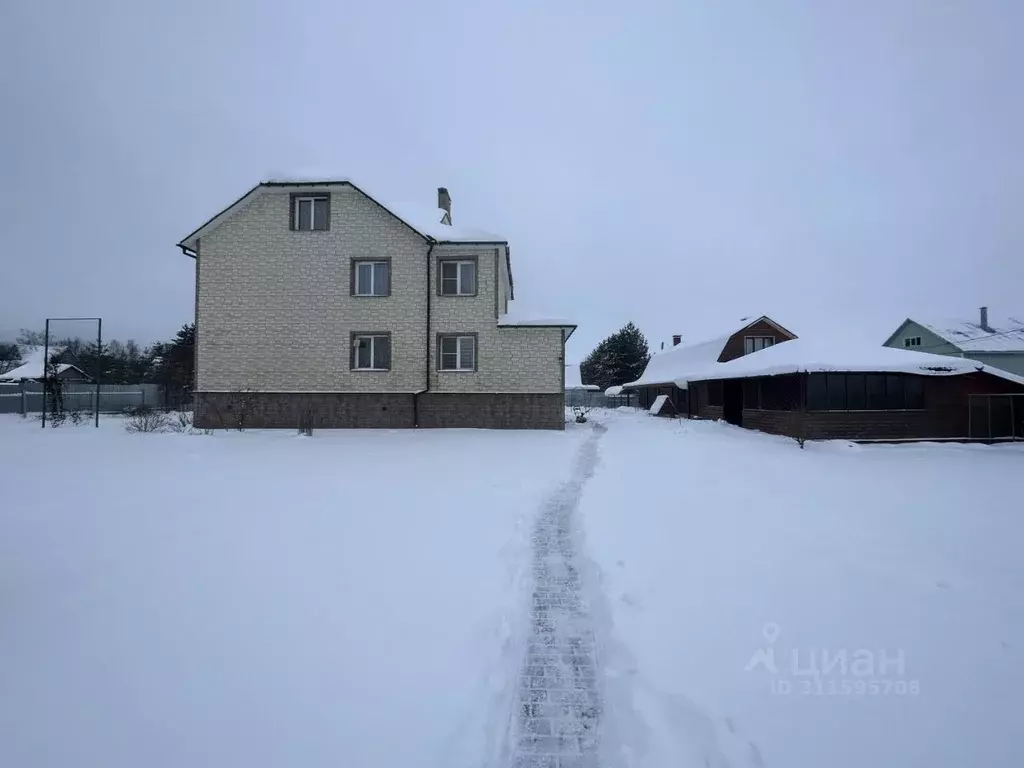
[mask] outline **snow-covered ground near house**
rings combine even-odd
[[[602,573],[602,596],[612,620],[601,658],[607,680],[617,681],[605,727],[614,729],[631,766],[754,766],[817,767],[1024,765],[1024,746],[1018,736],[1024,680],[1024,560],[1019,551],[1024,532],[1024,445],[942,445],[858,446],[842,442],[808,443],[803,451],[793,440],[744,431],[721,423],[663,420],[619,411],[610,415],[599,466],[580,503],[587,548]]]
[[[0,416],[0,607],[0,764],[30,768],[66,766],[410,766],[496,768],[591,766],[622,768],[1024,765],[1024,746],[1016,736],[1024,678],[1024,562],[1019,554],[1024,446],[798,444],[716,423],[677,421],[622,409],[590,412],[607,430],[571,424],[566,432],[430,431],[249,432],[206,435],[126,434],[117,418],[89,427],[41,430],[36,421]]]
[[[501,749],[530,626],[527,606],[532,521],[545,495],[566,476],[582,432],[411,431],[397,432],[251,432],[204,435],[126,434],[117,418],[92,427],[40,429],[38,421],[0,415],[0,611],[0,765],[25,768],[71,766],[209,768],[228,766],[474,766]]]

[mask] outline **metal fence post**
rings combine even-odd
[[[44,352],[43,361],[43,379],[42,412],[41,427],[45,429],[46,419],[46,398],[48,363],[47,359],[49,346],[49,333],[50,319],[47,317],[45,325]]]
[[[28,412],[27,409],[27,402],[26,385],[24,381],[19,382],[19,387],[21,395],[21,415],[26,416]]]
[[[1010,402],[1010,408],[1011,426],[1012,438],[1015,442],[1017,437],[1017,426],[1015,414],[1015,396],[1011,395],[1009,398]]]
[[[97,359],[96,396],[95,419],[95,428],[99,427],[100,406],[102,359],[102,318],[97,318],[97,347],[96,351]]]

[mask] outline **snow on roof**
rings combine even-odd
[[[661,350],[652,355],[644,372],[638,380],[622,385],[628,388],[675,383],[680,380],[685,381],[689,374],[704,369],[718,360],[726,344],[731,337],[754,323],[765,320],[777,325],[765,315],[749,315],[698,342],[684,343]]]
[[[13,380],[42,378],[44,374],[44,362],[46,354],[46,347],[42,345],[19,345],[21,360],[19,367],[0,375],[0,380]],[[62,346],[50,346],[48,351],[51,358],[55,355],[60,355],[66,349]],[[65,370],[70,366],[62,365],[58,368],[59,373]]]
[[[359,189],[371,197],[396,216],[421,234],[442,242],[471,242],[502,243],[507,242],[507,238],[478,228],[450,225],[442,223],[437,213],[439,209],[426,205],[401,202],[386,202],[359,184]]]
[[[24,364],[4,374],[0,375],[0,381],[18,381],[24,379],[35,379],[44,377],[44,370],[42,365],[34,364]],[[58,364],[56,367],[57,374],[63,373],[69,369],[73,369],[81,371],[76,366],[69,364]]]
[[[1014,318],[990,318],[988,322],[989,330],[983,329],[979,323],[958,319],[933,319],[925,321],[913,320],[941,338],[967,352],[1024,352],[1024,322]]]
[[[284,175],[262,182],[267,185],[321,185],[347,184],[354,187],[372,199],[421,234],[439,241],[456,242],[507,242],[507,238],[473,227],[458,227],[442,223],[446,211],[435,206],[389,200],[386,196],[382,196],[364,184],[346,176],[322,176],[314,174],[299,176]]]
[[[272,178],[262,181],[237,200],[222,210],[179,242],[179,246],[194,250],[196,237],[209,227],[215,226],[254,195],[263,194],[268,188],[285,186],[308,187],[326,187],[338,185],[350,185],[377,203],[424,237],[440,242],[463,243],[507,243],[507,238],[481,229],[461,226],[457,227],[442,223],[440,210],[434,206],[395,202],[376,194],[365,185],[345,176],[317,175],[276,175]]]
[[[564,318],[546,314],[547,313],[527,310],[520,308],[516,301],[508,301],[507,312],[499,317],[498,326],[515,326],[564,327],[576,329],[577,325],[574,321]]]
[[[619,385],[615,385],[607,388],[604,393],[607,396],[614,396],[621,395],[623,390],[623,386]]]
[[[582,384],[579,364],[573,363],[567,363],[565,366],[565,379],[564,390],[577,389],[581,389],[591,391],[599,391],[599,386],[591,384]]]
[[[761,350],[727,362],[711,365],[700,371],[693,371],[681,382],[777,375],[807,372],[893,372],[933,376],[947,376],[983,372],[1024,385],[1024,378],[969,359],[866,344],[851,344],[836,345],[831,338],[796,339]]]
[[[45,346],[39,345],[19,345],[22,359],[21,364],[17,367],[0,376],[0,381],[18,381],[24,379],[38,379],[43,378],[45,371],[45,361],[47,350]],[[58,374],[73,368],[86,376],[83,371],[75,365],[63,363],[57,365],[56,370]],[[50,346],[48,352],[50,359],[65,352],[66,346]]]
[[[629,388],[672,383],[678,379],[683,379],[692,372],[705,369],[709,365],[717,362],[726,342],[731,334],[706,341],[689,344],[681,344],[659,352],[652,355],[642,375],[638,380],[622,385]]]

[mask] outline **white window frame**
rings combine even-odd
[[[355,279],[354,295],[365,297],[382,297],[388,295],[390,280],[390,262],[383,260],[371,261],[373,260],[360,260],[355,262]],[[382,264],[388,268],[388,275],[381,293],[375,292],[376,284],[376,271],[375,267]],[[365,265],[370,267],[370,289],[368,292],[360,291],[359,267]]]
[[[296,196],[292,198],[293,212],[292,210],[293,222],[293,230],[298,231],[322,231],[326,230],[326,222],[324,222],[325,226],[319,229],[317,227],[316,208],[315,201],[326,201],[325,210],[329,205],[329,196],[321,195]],[[310,205],[310,229],[305,229],[300,228],[300,207],[303,202],[308,202]],[[325,216],[329,217],[329,213],[325,213]]]
[[[359,371],[389,371],[393,351],[390,346],[390,335],[383,333],[378,333],[374,334],[357,334],[352,337],[353,350],[352,351],[352,370]],[[388,359],[389,367],[385,368],[374,367],[376,340],[382,338],[389,339],[389,352]],[[365,339],[369,341],[370,363],[371,367],[363,367],[359,365],[359,347],[360,341]]]
[[[440,287],[442,296],[471,296],[476,295],[478,288],[478,276],[477,261],[472,259],[443,259],[440,263]],[[447,265],[456,265],[456,293],[444,293],[444,267]],[[471,265],[474,270],[474,277],[473,282],[474,288],[472,292],[463,290],[462,269],[466,265]]]
[[[914,337],[908,337],[904,338],[904,348],[912,348],[921,346],[921,336],[916,336]]]
[[[477,370],[478,361],[477,356],[478,352],[477,347],[477,337],[473,335],[445,334],[441,336],[438,346],[438,367],[440,371],[451,372],[471,372]],[[456,341],[456,368],[448,368],[444,367],[444,342],[453,339]],[[467,342],[471,345],[473,359],[471,367],[462,367],[463,347]]]
[[[760,351],[776,344],[776,338],[772,335],[760,335],[756,336],[744,336],[744,355],[751,354],[757,351]],[[754,344],[760,340],[761,345],[758,349]],[[763,343],[770,338],[771,343],[767,345]],[[748,352],[748,342],[751,348]]]

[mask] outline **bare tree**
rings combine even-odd
[[[22,360],[20,350],[17,344],[7,343],[0,343],[0,374],[6,373],[20,366]]]
[[[29,329],[22,328],[16,340],[19,345],[28,346],[44,346],[46,339],[46,334],[42,331],[33,331]]]
[[[60,369],[57,355],[53,355],[46,363],[46,375],[44,383],[44,409],[49,405],[50,411],[50,426],[58,427],[62,425],[66,418],[64,399],[64,381],[59,375]]]

